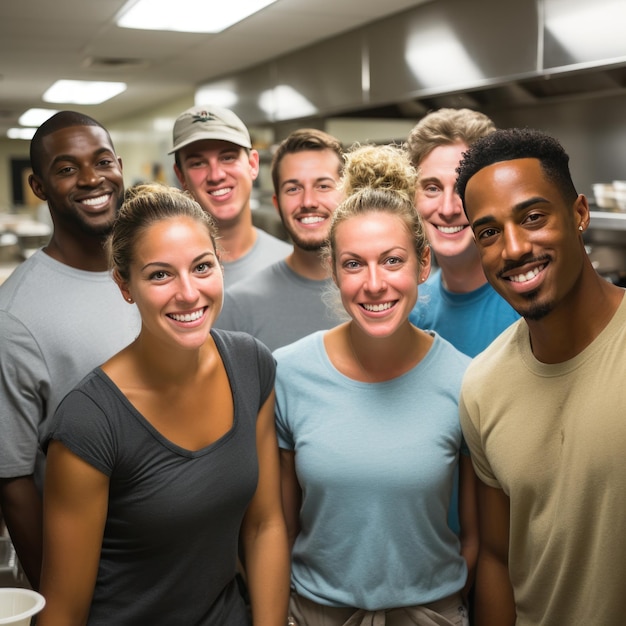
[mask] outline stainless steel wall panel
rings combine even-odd
[[[482,0],[478,3],[466,0],[440,0],[365,27],[369,49],[371,73],[371,103],[383,103],[433,93],[465,89],[495,82],[506,77],[530,75],[537,72],[539,21],[536,0],[518,0],[514,2],[503,2],[499,0]]]

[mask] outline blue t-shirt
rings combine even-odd
[[[436,334],[430,351],[412,370],[395,379],[379,383],[357,382],[340,373],[330,362],[323,344],[324,330],[275,351],[277,366],[276,393],[277,431],[281,448],[295,451],[296,474],[302,489],[301,528],[292,552],[292,583],[299,594],[321,604],[374,610],[423,604],[451,595],[463,588],[467,573],[458,538],[446,522],[462,439],[457,407],[461,380],[470,359]]]
[[[437,270],[419,289],[419,299],[410,315],[410,321],[419,328],[433,330],[449,341],[455,347],[472,358],[483,350],[504,330],[521,316],[487,283],[475,290],[467,293],[452,293],[442,285],[441,270]]]

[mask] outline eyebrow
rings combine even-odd
[[[397,245],[383,251],[379,254],[379,258],[396,251],[407,253],[411,249],[398,245]],[[355,252],[348,251],[339,253],[339,257],[347,256],[359,258],[362,258],[362,256]]]
[[[301,180],[297,178],[293,178],[283,181],[280,185],[281,189],[284,185],[293,184],[302,184]],[[316,183],[324,181],[329,181],[336,182],[336,179],[331,176],[321,176],[313,180]]]
[[[514,205],[511,211],[513,214],[517,214],[536,204],[546,203],[550,201],[541,196],[535,196]],[[491,215],[487,215],[472,222],[471,226],[473,230],[483,225],[493,222],[495,218]]]
[[[53,166],[60,162],[66,161],[71,162],[76,162],[81,159],[75,155],[71,154],[62,154],[56,156],[52,161],[50,166]],[[107,147],[103,147],[96,150],[92,155],[92,157],[96,158],[106,153],[110,155],[115,158],[115,152],[111,148]]]
[[[437,176],[430,176],[426,177],[420,177],[418,181],[422,184],[432,182],[441,182],[441,179]]]
[[[155,267],[166,268],[171,266],[171,264],[166,262],[158,261],[153,261],[155,262],[150,262],[145,265],[141,268],[141,272],[151,267]],[[192,259],[191,263],[195,263],[199,261],[207,256],[216,257],[215,253],[209,250],[205,251],[193,259]]]

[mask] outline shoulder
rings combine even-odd
[[[326,331],[317,331],[292,343],[277,349],[272,353],[279,366],[288,364],[299,365],[303,363],[303,355],[310,355],[313,351],[318,349],[323,344],[323,337]],[[305,358],[303,367],[306,367],[306,360]]]
[[[251,335],[245,332],[213,328],[210,332],[218,346],[240,352],[246,352],[250,353],[263,352],[261,353],[269,352],[268,348],[261,342]]]
[[[284,281],[286,262],[282,259],[262,268],[250,275],[240,280],[226,291],[226,299],[237,301],[252,296],[256,297],[260,294],[264,293],[267,288],[279,284],[283,284]]]
[[[266,231],[260,228],[256,227],[257,235],[257,242],[260,246],[267,247],[274,247],[291,251],[292,247],[289,243],[270,234]]]
[[[472,360],[469,356],[459,350],[451,343],[440,335],[433,331],[434,339],[428,358],[430,360],[429,367],[435,366],[448,379],[455,377],[460,380],[465,373]]]
[[[502,369],[510,363],[512,359],[517,359],[519,351],[520,342],[527,340],[526,323],[521,317],[508,327],[501,333],[481,352],[472,359],[467,371],[466,378],[478,379],[490,376],[499,376]]]

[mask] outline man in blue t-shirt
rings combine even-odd
[[[455,187],[458,166],[464,152],[478,139],[494,131],[496,126],[486,115],[471,110],[443,108],[426,116],[411,130],[408,141],[412,162],[421,171],[415,203],[424,221],[427,234],[438,268],[420,289],[419,299],[410,317],[411,321],[420,328],[434,330],[467,355],[473,357],[487,347],[495,337],[519,317],[509,304],[497,294],[486,280],[471,230]]]

